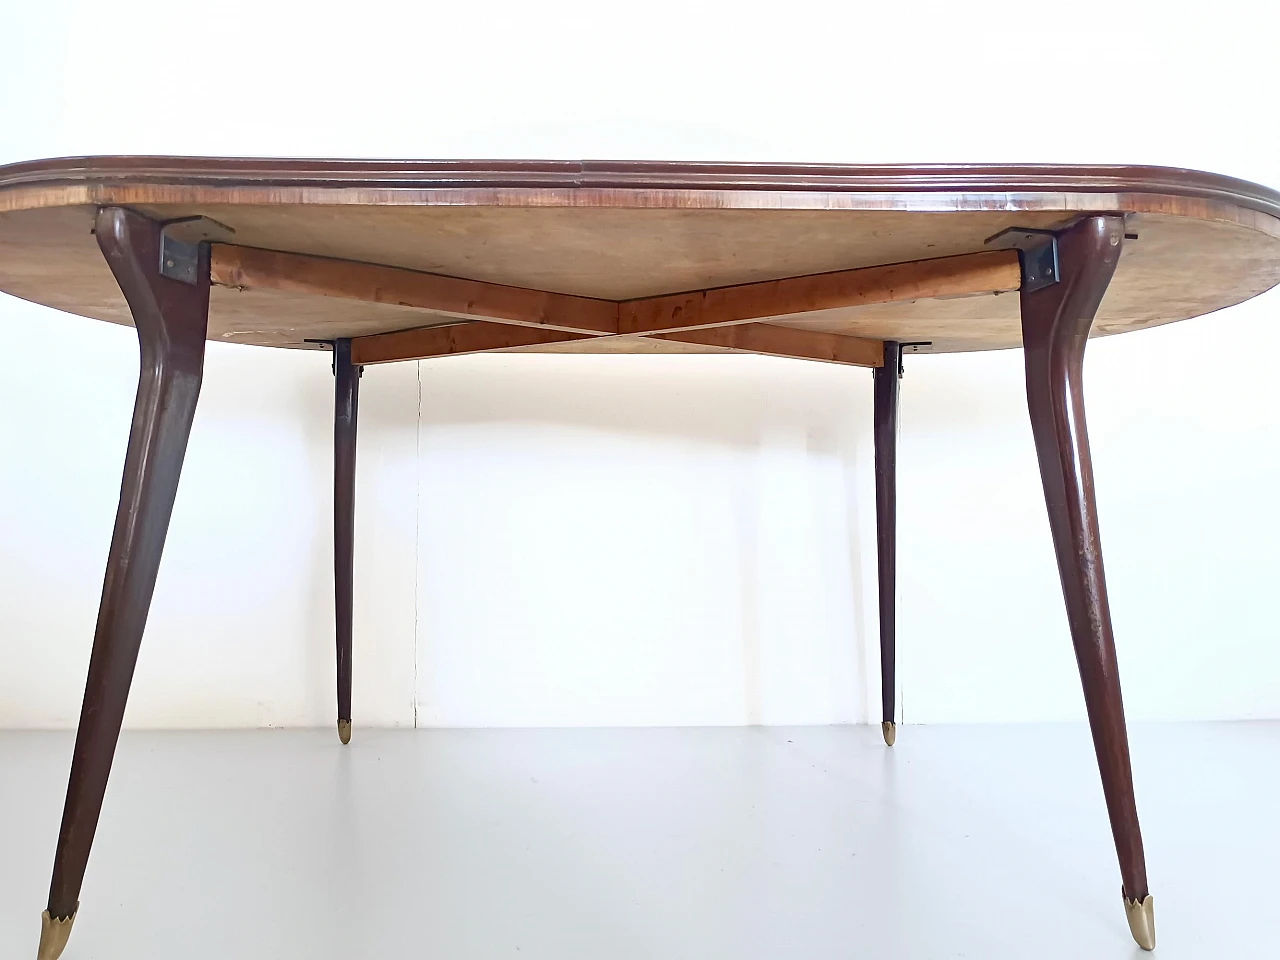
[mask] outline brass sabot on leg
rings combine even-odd
[[[1126,915],[1132,935],[1136,943],[1144,950],[1153,950],[1155,946],[1155,931],[1153,897],[1149,895],[1140,901],[1124,898]]]
[[[67,944],[75,918],[75,913],[64,919],[53,918],[47,910],[42,913],[42,927],[37,960],[58,960]]]

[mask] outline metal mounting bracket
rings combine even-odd
[[[321,345],[324,348],[328,348],[333,354],[331,361],[331,373],[336,376],[337,372],[336,365],[337,358],[335,346],[338,340],[332,339],[304,338],[304,343]],[[353,365],[358,378],[363,376],[364,369],[364,365]]]
[[[899,369],[898,373],[900,380],[905,373],[904,358],[907,353],[917,354],[928,351],[932,346],[932,341],[915,341],[913,342],[901,342],[899,345]]]
[[[994,249],[1018,249],[1021,272],[1021,289],[1025,292],[1033,292],[1058,282],[1060,278],[1058,256],[1057,231],[1020,227],[1011,227],[987,239],[984,244]]]
[[[215,241],[225,241],[234,235],[234,229],[209,218],[198,216],[169,221],[161,225],[160,261],[159,268],[161,275],[192,285],[197,284],[200,256],[200,244]]]

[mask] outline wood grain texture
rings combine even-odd
[[[791,205],[834,202],[833,198],[849,197],[848,208],[962,211],[966,209],[1106,209],[1109,203],[1094,201],[1071,207],[1074,197],[1153,197],[1230,204],[1280,218],[1280,192],[1247,181],[1191,169],[1130,165],[980,164],[855,165],[837,164],[772,164],[639,161],[331,160],[149,156],[100,156],[36,160],[0,167],[0,210],[7,192],[29,204],[28,194],[57,203],[106,203],[96,195],[114,190],[119,202],[148,202],[139,198],[177,191],[198,201],[214,193],[237,202],[315,203],[340,191],[339,202],[416,204],[473,197],[473,202],[531,204],[527,191],[541,191],[538,200],[597,205],[650,205],[655,193],[678,193],[667,205],[714,207],[750,204],[737,194],[759,197],[751,206],[786,206],[775,198],[789,196]],[[1114,207],[1127,211],[1132,200],[1125,199]],[[66,199],[75,193],[87,200]]]
[[[725,287],[622,303],[618,321],[618,332],[628,334],[694,329],[761,320],[874,304],[1006,292],[1018,289],[1020,276],[1017,251],[1005,250],[938,258]]]
[[[879,367],[883,362],[883,344],[877,341],[826,333],[798,330],[762,323],[750,323],[661,334],[651,334],[653,338],[719,347],[733,351],[821,361],[864,367]]]
[[[1016,289],[1019,281],[1017,253],[1006,250],[730,287],[622,304],[426,274],[389,266],[213,244],[211,274],[214,283],[224,286],[418,307],[441,317],[472,318],[560,331],[563,337],[528,336],[483,326],[446,333],[424,334],[421,327],[355,339],[357,356],[369,364],[574,340],[577,332],[611,333],[619,328],[619,308],[628,318],[626,333],[644,333],[671,340],[735,350],[876,367],[882,360],[880,341],[748,322],[755,316],[784,318],[788,312],[825,310],[861,304]]]
[[[747,352],[774,356],[824,361],[873,368],[883,361],[880,342],[762,324],[742,324],[719,328],[655,335],[643,339],[657,342],[648,350],[637,343],[638,337],[590,337],[586,335],[557,333],[482,321],[439,327],[422,328],[353,339],[352,355],[358,363],[373,364],[462,354],[578,344],[591,339],[612,345],[613,349],[599,352],[691,352],[687,349],[664,349],[662,342],[670,340],[694,347],[710,348],[714,352]]]
[[[352,362],[359,365],[372,365],[389,362],[482,352],[555,343],[562,341],[587,338],[588,334],[575,334],[480,321],[456,323],[451,325],[405,330],[381,335],[357,338],[352,341]]]
[[[352,717],[351,706],[354,588],[355,489],[359,390],[362,368],[351,361],[351,340],[339,339],[333,343],[333,371],[335,383],[334,427],[334,560],[337,721],[350,723]]]
[[[1145,859],[1134,794],[1128,741],[1103,563],[1083,394],[1083,356],[1090,326],[1122,254],[1124,226],[1122,218],[1101,216],[1084,219],[1059,239],[1062,282],[1031,292],[1021,292],[1028,407],[1069,625],[1122,876],[1124,897],[1140,901],[1148,895]]]
[[[425,273],[376,264],[222,244],[211,245],[211,280],[217,285],[381,303],[427,310],[442,316],[465,319],[481,319],[574,332],[617,333],[617,306],[613,302]]]
[[[647,354],[652,355],[729,355],[741,352],[725,347],[638,336],[590,338],[546,344],[508,348],[501,352],[591,355]]]
[[[392,265],[429,273],[596,299],[623,300],[980,252],[985,239],[1010,226],[1062,227],[1085,213],[1121,213],[1133,234],[1092,329],[1099,336],[1205,314],[1261,293],[1280,281],[1280,193],[1240,181],[1188,171],[1141,167],[945,166],[850,167],[783,165],[288,161],[163,158],[95,158],[0,166],[0,290],[79,315],[127,323],[130,316],[89,235],[96,205],[122,202],[154,218],[206,215],[235,229],[236,245]],[[234,342],[304,348],[306,338],[354,337],[432,324],[432,316],[414,308],[275,291],[216,288],[211,293],[209,337]],[[1004,348],[1022,343],[1015,296],[1007,294],[862,305],[794,316],[786,325],[881,340],[932,341],[937,351]],[[612,352],[620,346],[574,342],[512,348]],[[645,351],[666,348],[632,338]]]
[[[207,259],[201,258],[197,282],[190,285],[159,275],[160,230],[153,222],[123,209],[103,209],[96,221],[97,244],[135,314],[141,357],[138,385],[115,524],[110,546],[49,895],[48,913],[58,919],[74,916],[97,827],[163,551],[202,380],[209,290]]]
[[[882,723],[895,723],[896,677],[896,463],[899,411],[900,377],[902,369],[902,349],[900,343],[889,341],[883,344],[883,363],[873,376],[873,438],[876,492],[876,512],[878,616],[880,647]]]

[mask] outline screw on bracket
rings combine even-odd
[[[1018,249],[1021,272],[1021,289],[1026,292],[1032,292],[1058,282],[1060,278],[1059,271],[1057,239],[1056,231],[1035,228],[1011,227],[987,239],[984,243],[994,249]]]
[[[917,354],[929,351],[933,345],[932,341],[900,342],[899,359],[899,378],[903,376],[905,369],[903,365],[903,359],[907,353]]]
[[[200,245],[229,239],[235,232],[232,228],[206,217],[196,216],[167,221],[161,227],[160,259],[159,268],[161,275],[192,285],[197,284],[200,265]]]
[[[912,342],[900,342],[898,353],[898,375],[900,379],[903,377],[905,370],[903,359],[908,352],[915,354],[925,352],[932,347],[932,341],[914,341]]]

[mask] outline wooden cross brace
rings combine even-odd
[[[351,339],[352,363],[362,365],[496,350],[594,338],[641,337],[715,346],[735,351],[874,367],[883,365],[882,341],[782,326],[778,322],[794,315],[872,304],[1019,290],[1020,274],[1017,250],[999,250],[728,286],[625,301],[589,298],[432,274],[396,267],[217,243],[211,245],[211,281],[229,287],[307,294],[419,308],[457,321]]]

